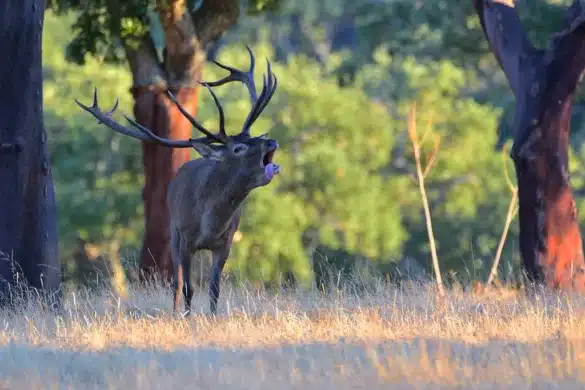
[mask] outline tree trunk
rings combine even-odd
[[[575,202],[570,186],[568,155],[571,110],[577,85],[585,68],[585,14],[579,0],[575,0],[568,11],[565,28],[553,37],[548,50],[537,50],[528,39],[515,10],[512,0],[473,0],[485,34],[492,50],[505,73],[516,99],[516,110],[514,144],[512,154],[515,163],[518,185],[520,232],[520,248],[524,267],[530,281],[539,283],[544,282],[548,287],[569,290],[585,291],[585,264]]]
[[[26,281],[30,286],[49,292],[55,292],[61,284],[61,268],[58,249],[56,206],[53,183],[47,146],[47,136],[43,124],[42,75],[42,34],[45,4],[43,0],[0,1],[0,52],[6,57],[0,64],[0,138],[0,275],[5,283],[0,283],[0,298],[6,299],[9,285],[17,279]],[[10,260],[14,261],[15,270],[11,267]]]
[[[145,215],[145,233],[141,255],[141,280],[151,279],[154,275],[168,281],[172,276],[173,272],[170,250],[169,214],[166,197],[169,183],[183,164],[191,159],[190,149],[175,149],[142,142],[145,179],[143,196]],[[137,122],[151,129],[156,135],[171,139],[187,139],[192,137],[192,126],[161,89],[134,87],[133,92],[135,101],[134,114]],[[191,115],[195,116],[198,100],[198,88],[182,88],[177,91],[171,91],[182,105]]]
[[[157,1],[157,11],[162,22],[165,41],[162,64],[159,60],[150,35],[145,36],[139,46],[126,46],[126,54],[133,76],[134,115],[138,123],[148,128],[156,135],[171,139],[187,139],[192,137],[192,126],[165,94],[167,89],[173,93],[181,104],[192,116],[196,115],[199,86],[206,57],[206,48],[217,41],[224,31],[236,21],[239,14],[239,2],[234,0],[205,2],[192,16],[183,1]],[[145,232],[140,263],[140,279],[145,282],[155,277],[164,281],[171,281],[173,273],[170,246],[169,215],[166,198],[168,186],[178,169],[191,158],[190,149],[174,149],[143,142],[143,159],[145,178],[143,193],[145,216]]]

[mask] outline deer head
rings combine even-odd
[[[280,170],[279,166],[272,162],[278,143],[264,135],[254,137],[250,134],[251,126],[261,114],[276,91],[277,80],[267,59],[267,74],[263,78],[263,88],[258,96],[253,76],[255,63],[252,51],[246,45],[250,58],[250,69],[245,72],[213,60],[216,65],[228,71],[229,75],[217,81],[201,83],[210,93],[218,110],[219,120],[217,133],[211,132],[196,121],[181,105],[172,93],[167,92],[168,96],[188,121],[205,136],[199,138],[183,140],[172,140],[160,137],[123,114],[133,128],[121,125],[111,118],[118,105],[118,99],[110,111],[104,113],[99,107],[96,88],[94,92],[93,105],[88,107],[75,100],[79,106],[115,132],[147,142],[152,142],[171,148],[193,147],[202,157],[184,164],[170,183],[167,197],[171,223],[171,245],[174,268],[174,285],[175,289],[174,310],[177,311],[182,289],[188,311],[193,293],[190,277],[191,256],[194,251],[205,249],[212,250],[213,260],[209,290],[211,311],[215,314],[219,290],[219,281],[223,267],[231,249],[233,236],[238,227],[241,214],[241,204],[253,188],[267,185]],[[251,110],[247,116],[240,132],[235,135],[226,135],[224,109],[212,89],[230,82],[241,82],[247,87],[252,104]]]

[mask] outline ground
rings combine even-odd
[[[582,388],[585,382],[585,339],[581,336],[585,323],[585,298],[541,292],[527,297],[522,292],[507,290],[479,294],[452,290],[445,299],[437,297],[432,286],[418,285],[398,289],[381,283],[359,293],[329,293],[289,291],[278,294],[224,286],[217,319],[206,316],[208,302],[205,294],[195,295],[196,314],[190,318],[175,318],[170,313],[172,299],[170,291],[155,287],[132,291],[124,303],[106,291],[99,295],[82,290],[66,293],[62,314],[52,314],[35,304],[29,304],[17,312],[0,312],[0,389],[82,388],[179,389],[359,389],[463,388],[467,389]]]

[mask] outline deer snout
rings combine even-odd
[[[270,139],[266,141],[266,151],[264,154],[262,161],[262,165],[264,169],[265,178],[270,182],[274,176],[280,173],[280,166],[273,163],[273,158],[276,150],[279,146],[275,140]]]
[[[270,139],[266,141],[267,150],[269,151],[273,151],[279,148],[279,145],[277,141],[275,140]]]
[[[276,150],[279,146],[277,142],[274,140],[267,140],[266,143],[264,155],[262,157],[262,166],[265,167],[270,164],[271,164]]]

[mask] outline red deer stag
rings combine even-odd
[[[111,118],[118,105],[118,99],[110,112],[102,112],[98,104],[97,87],[94,92],[93,106],[88,107],[75,100],[78,105],[114,131],[147,142],[154,142],[171,148],[182,148],[193,147],[202,157],[187,162],[179,170],[169,185],[167,197],[170,216],[171,247],[174,270],[174,297],[173,312],[179,311],[181,289],[185,300],[185,308],[190,314],[193,289],[190,272],[192,255],[199,250],[211,250],[213,259],[209,282],[210,313],[216,314],[222,270],[230,253],[234,234],[239,226],[243,202],[253,189],[267,185],[280,171],[280,167],[272,162],[278,143],[273,139],[268,138],[266,134],[256,137],[250,135],[251,126],[260,115],[271,99],[277,87],[277,80],[271,70],[270,63],[267,59],[267,74],[263,78],[263,87],[258,97],[254,80],[254,56],[250,48],[246,46],[250,56],[250,69],[246,72],[215,62],[215,64],[229,72],[228,76],[217,81],[200,83],[209,90],[219,113],[219,132],[214,134],[198,123],[179,103],[171,93],[167,92],[170,98],[184,116],[205,136],[197,139],[171,140],[159,137],[150,130],[123,115],[136,130],[120,124]],[[234,81],[242,82],[247,87],[252,103],[252,107],[239,134],[231,136],[226,135],[224,111],[217,97],[211,88]]]

